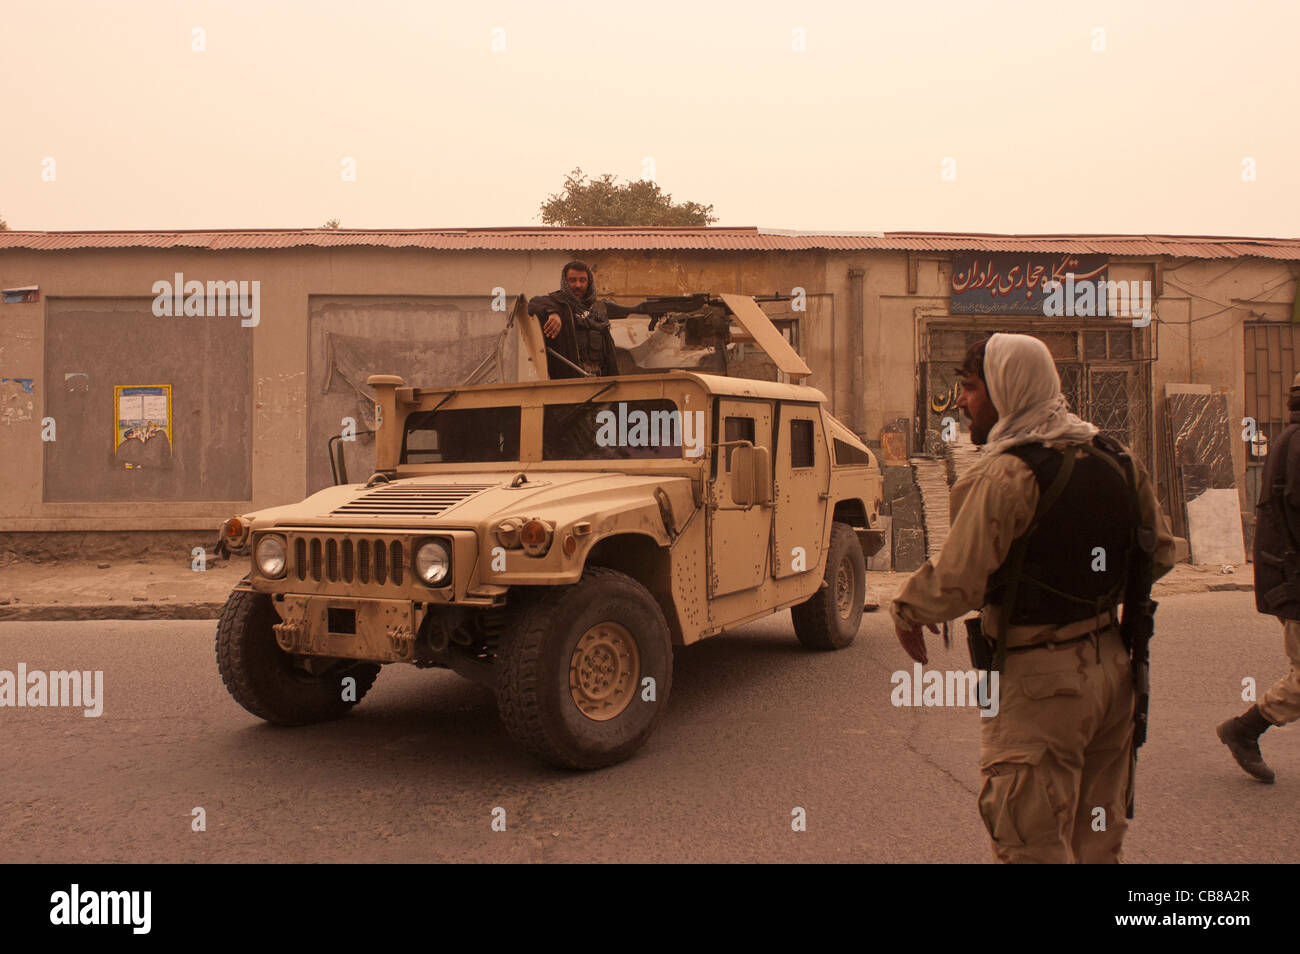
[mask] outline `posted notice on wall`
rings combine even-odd
[[[145,386],[114,386],[115,414],[115,452],[127,441],[137,440],[146,445],[155,437],[162,436],[166,437],[166,449],[170,456],[172,445],[172,385],[149,385]]]

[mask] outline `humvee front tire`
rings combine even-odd
[[[218,664],[223,680],[232,697],[253,715],[278,725],[299,726],[340,718],[359,702],[374,683],[381,666],[371,663],[344,664],[314,676],[293,663],[293,658],[278,647],[272,625],[279,621],[268,594],[236,589],[228,599],[218,623],[216,641]],[[344,677],[355,678],[355,698],[344,701]]]
[[[817,650],[835,650],[845,648],[853,642],[861,622],[866,596],[866,571],[865,560],[853,529],[845,523],[834,522],[832,528],[824,578],[826,584],[805,602],[792,608],[791,613],[797,638],[806,648]]]
[[[666,706],[671,685],[672,645],[664,614],[651,593],[631,577],[608,568],[591,567],[577,584],[547,592],[522,611],[514,631],[501,642],[496,696],[501,719],[512,738],[546,762],[568,769],[593,769],[617,763],[631,756],[654,731]]]

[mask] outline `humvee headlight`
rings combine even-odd
[[[286,565],[286,552],[283,538],[275,535],[265,535],[258,541],[256,548],[256,562],[259,572],[267,578],[278,578],[284,574]]]
[[[417,574],[426,584],[437,585],[445,580],[448,574],[450,566],[450,554],[445,544],[439,541],[427,541],[418,548],[415,558],[415,569]]]
[[[550,546],[552,534],[552,527],[542,520],[536,519],[529,519],[520,530],[520,540],[528,556],[541,556],[545,554]]]

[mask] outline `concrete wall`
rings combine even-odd
[[[1164,294],[1159,303],[1159,359],[1155,365],[1155,393],[1158,407],[1167,383],[1203,384],[1227,396],[1229,422],[1235,427],[1245,415],[1245,323],[1264,321],[1290,323],[1296,292],[1297,264],[1280,261],[1241,259],[1232,261],[1179,260],[1164,266]],[[1244,513],[1253,509],[1254,501],[1247,499],[1245,476],[1249,449],[1243,440],[1232,440],[1233,466]]]
[[[0,377],[33,379],[31,419],[10,415],[0,425],[0,531],[113,530],[155,530],[213,528],[232,513],[299,500],[307,493],[309,316],[313,296],[433,296],[489,302],[493,288],[550,290],[567,255],[561,252],[485,254],[373,248],[234,251],[124,249],[53,252],[10,250],[0,256],[0,287],[40,285],[40,302],[0,306]],[[260,280],[260,324],[240,330],[252,340],[252,423],[244,439],[251,447],[252,489],[251,499],[187,500],[60,502],[42,500],[43,457],[49,452],[41,437],[40,423],[54,404],[44,372],[50,312],[64,299],[152,299],[154,282],[171,279],[179,271],[189,280]],[[111,396],[84,411],[109,424],[113,414]],[[186,349],[200,377],[198,336]],[[158,322],[197,323],[204,317],[157,318]],[[174,412],[178,418],[193,409],[177,407]]]
[[[252,342],[236,318],[157,318],[152,314],[150,299],[52,298],[46,304],[46,349],[43,373],[43,416],[53,418],[52,440],[40,442],[44,452],[42,492],[43,502],[136,501],[210,501],[248,498],[251,491],[251,448],[247,440],[251,420]],[[171,417],[148,439],[115,440],[114,387],[170,385]]]
[[[492,309],[491,299],[418,296],[311,296],[308,337],[306,473],[307,492],[312,493],[333,483],[327,450],[329,438],[350,426],[356,432],[355,440],[346,442],[344,450],[349,480],[363,480],[374,471],[374,438],[363,432],[375,429],[373,393],[365,382],[372,373],[398,374],[413,385],[432,386],[461,383],[493,348],[507,322],[508,311]],[[502,360],[508,369],[514,369],[513,351],[508,349]],[[500,303],[509,306],[514,302],[502,298]]]
[[[489,304],[494,288],[531,295],[556,288],[566,252],[451,252],[378,248],[303,249],[219,252],[139,249],[38,252],[11,249],[0,254],[0,288],[39,284],[41,302],[0,306],[0,377],[32,379],[32,414],[0,408],[0,531],[213,529],[231,513],[299,500],[321,483],[325,462],[322,436],[335,430],[343,407],[356,407],[355,395],[321,395],[324,330],[377,341],[378,352],[359,350],[420,384],[442,383],[487,349],[501,321]],[[248,458],[252,493],[217,500],[198,492],[187,500],[161,493],[145,505],[90,489],[99,499],[66,500],[41,476],[48,461],[67,462],[41,441],[41,417],[73,413],[50,394],[65,383],[47,378],[48,359],[67,346],[45,339],[69,299],[91,299],[91,310],[113,299],[150,300],[154,283],[180,272],[189,280],[260,280],[261,318],[256,328],[237,328],[227,344],[231,357],[251,352],[251,392],[245,417],[231,411],[244,443],[231,459]],[[673,252],[609,250],[582,255],[595,267],[600,294],[630,304],[649,294],[735,291],[754,295],[807,293],[807,312],[784,312],[801,320],[801,349],[814,373],[809,383],[829,395],[834,413],[874,441],[888,422],[917,414],[919,328],[925,320],[949,314],[951,254],[914,252],[915,292],[908,291],[909,255],[904,252]],[[1164,294],[1157,302],[1152,398],[1157,429],[1164,382],[1204,383],[1227,393],[1234,421],[1243,416],[1244,320],[1288,320],[1295,287],[1292,264],[1251,259],[1231,261],[1166,260]],[[194,371],[186,386],[202,381],[212,338],[192,332],[214,318],[159,318],[161,350],[136,349],[144,363],[129,372],[142,375],[149,362],[189,361]],[[1153,279],[1154,260],[1112,260],[1112,279]],[[82,414],[110,425],[112,414],[111,397],[89,396]],[[850,272],[864,270],[861,314],[853,314]],[[863,353],[856,365],[851,350],[854,323],[859,323]],[[362,447],[360,459],[349,453],[352,477],[369,467]],[[1245,474],[1245,449],[1239,442],[1234,451],[1235,471]],[[178,400],[177,419],[195,411]],[[237,361],[221,374],[239,375]],[[211,407],[200,418],[217,420]]]

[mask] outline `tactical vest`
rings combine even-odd
[[[1117,606],[1124,593],[1128,567],[1140,525],[1135,516],[1140,511],[1120,457],[1121,446],[1099,435],[1091,444],[1102,455],[1082,453],[1059,496],[1039,518],[1037,525],[1025,540],[1025,554],[1010,625],[1067,624],[1098,615]],[[1026,444],[1007,449],[1032,469],[1041,495],[1047,492],[1060,469],[1065,452],[1037,444]],[[1011,555],[988,579],[986,603],[1000,605],[1005,601],[1013,568]]]
[[[604,315],[599,302],[589,311],[580,315],[574,314],[574,329],[577,346],[577,363],[590,373],[598,375],[602,373],[606,349],[606,337],[609,333],[610,319]]]

